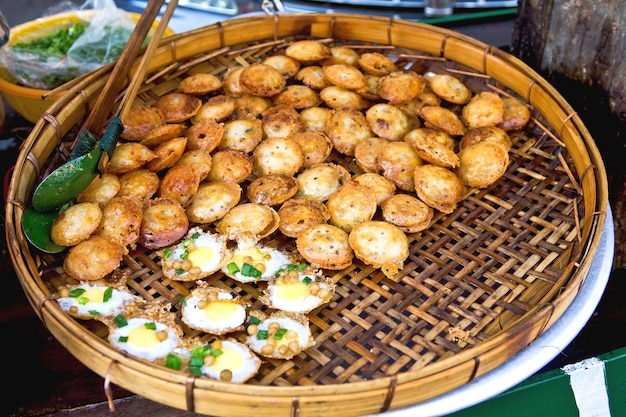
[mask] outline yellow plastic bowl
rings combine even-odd
[[[39,119],[44,111],[58,99],[60,95],[50,96],[51,90],[36,89],[19,85],[6,68],[0,67],[0,93],[8,104],[18,113],[27,120],[33,123]],[[65,26],[83,20],[89,20],[96,11],[86,10],[55,15],[34,20],[11,28],[11,35],[8,46],[16,42],[26,42],[46,35],[60,26]],[[164,35],[166,37],[175,34],[171,28],[167,28]],[[134,13],[129,13],[135,21],[139,20],[140,14]],[[154,22],[153,29],[155,29],[158,22]]]

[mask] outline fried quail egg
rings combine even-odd
[[[183,322],[193,329],[200,330],[213,334],[219,335],[242,329],[246,319],[246,302],[240,297],[234,295],[229,291],[213,287],[209,287],[207,283],[199,282],[197,287],[193,289],[190,295],[186,297],[183,303],[181,317]]]
[[[192,358],[205,354],[200,370],[203,375],[216,380],[235,383],[243,383],[252,377],[257,373],[261,363],[260,358],[253,353],[246,345],[231,339],[217,340],[209,345],[202,348],[197,348],[192,351]]]
[[[324,304],[328,303],[334,293],[334,281],[327,277],[317,274],[311,270],[305,270],[299,266],[291,265],[287,271],[270,280],[264,293],[262,300],[268,307],[279,310],[297,313],[307,313]],[[301,265],[306,267],[306,263]]]
[[[194,281],[207,276],[219,270],[226,262],[230,256],[230,252],[227,247],[227,239],[222,235],[203,231],[200,227],[195,227],[190,229],[184,239],[175,245],[161,251],[161,263],[164,276],[167,278],[178,281]]]
[[[289,313],[280,311],[274,313],[268,317],[262,317],[265,315],[258,313],[252,313],[249,318],[247,345],[255,352],[265,357],[281,359],[290,359],[315,343],[309,327],[309,321],[306,315],[295,313]]]
[[[278,271],[290,264],[290,259],[288,255],[276,249],[259,245],[255,243],[254,239],[246,237],[241,237],[238,242],[237,248],[233,251],[233,255],[222,270],[226,275],[242,283],[261,281],[266,281],[270,278],[275,276]]]
[[[58,292],[57,297],[57,301],[63,310],[73,317],[81,319],[91,319],[102,316],[114,316],[123,311],[126,304],[137,297],[124,288],[116,288],[100,284],[82,283],[78,285],[62,287]]]

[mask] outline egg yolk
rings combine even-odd
[[[216,361],[210,366],[218,372],[225,370],[230,370],[231,372],[235,372],[241,368],[243,364],[243,359],[239,351],[231,348],[225,347],[220,355],[216,357]]]
[[[240,267],[244,264],[244,258],[248,257],[252,258],[252,262],[248,261],[250,263],[254,265],[259,264],[264,264],[266,260],[265,255],[269,252],[263,251],[257,248],[253,248],[251,249],[242,251],[237,253],[233,256],[232,261],[233,262]]]
[[[276,287],[276,298],[287,299],[293,301],[297,300],[301,300],[305,298],[309,295],[309,290],[308,285],[301,281],[291,283],[282,283]]]
[[[198,247],[194,250],[189,252],[187,259],[194,265],[200,267],[201,269],[211,263],[215,255],[214,249],[204,246],[201,247]]]
[[[216,301],[208,304],[204,309],[204,313],[208,320],[215,322],[219,322],[229,318],[235,315],[237,310],[237,303]]]
[[[100,287],[87,287],[89,288],[85,288],[85,293],[81,294],[80,298],[84,298],[89,300],[89,302],[94,303],[99,303],[103,302],[105,289]]]
[[[161,342],[158,339],[154,330],[146,328],[145,326],[138,326],[129,331],[128,336],[128,343],[141,348],[149,348],[157,345]]]

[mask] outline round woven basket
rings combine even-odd
[[[108,381],[144,397],[177,408],[215,416],[273,416],[359,416],[413,405],[450,391],[500,366],[548,329],[570,305],[587,274],[599,244],[608,204],[607,181],[603,163],[592,138],[577,114],[553,87],[518,59],[491,46],[452,31],[410,21],[368,16],[333,14],[246,16],[173,36],[159,46],[137,99],[148,104],[176,89],[180,80],[191,73],[208,72],[221,76],[231,68],[256,62],[300,39],[313,39],[333,45],[348,44],[360,51],[377,51],[388,55],[408,69],[453,71],[476,91],[489,90],[520,99],[532,108],[532,120],[525,130],[513,133],[508,172],[489,188],[472,191],[452,214],[439,216],[430,229],[410,236],[410,255],[400,273],[392,279],[357,261],[344,270],[331,272],[338,290],[329,304],[309,314],[315,345],[288,361],[267,360],[256,377],[244,384],[231,384],[185,374],[125,355],[106,341],[106,329],[73,319],[63,312],[52,296],[59,286],[70,281],[61,268],[60,257],[39,253],[29,246],[20,225],[34,187],[49,168],[62,161],[75,134],[105,82],[106,74],[92,77],[61,98],[43,115],[22,147],[11,182],[6,213],[7,238],[15,268],[28,299],[49,331],[79,360]],[[131,271],[130,289],[150,301],[171,303],[175,310],[192,285],[164,279],[156,254],[141,247],[125,257],[120,269]],[[253,285],[235,283],[217,273],[206,281],[256,298],[260,290]],[[353,159],[333,154],[331,160],[356,172]]]

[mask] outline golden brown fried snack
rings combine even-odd
[[[248,154],[252,153],[256,147],[263,139],[262,121],[258,119],[236,119],[225,122],[223,129],[224,131],[222,139],[218,147],[221,150],[229,149],[242,151]]]
[[[285,54],[301,62],[305,62],[320,61],[330,56],[331,52],[329,47],[321,43],[311,40],[301,40],[294,42],[285,49]]]
[[[378,92],[379,83],[381,78],[381,76],[369,74],[365,74],[366,79],[366,83],[365,87],[355,90],[358,93],[365,99],[372,102],[382,100],[382,98]]]
[[[375,268],[380,268],[387,277],[392,278],[404,267],[404,261],[409,257],[409,242],[407,236],[401,229],[396,226],[384,221],[371,220],[355,226],[349,234],[349,243],[354,252],[355,256],[367,265],[371,265]]]
[[[363,113],[357,110],[351,109],[332,110],[327,121],[326,132],[334,147],[339,153],[353,157],[357,143],[363,139],[374,136]]]
[[[354,255],[348,240],[348,233],[338,227],[325,223],[321,223],[309,227],[300,232],[296,240],[296,245],[299,252],[306,261],[314,267],[333,270],[341,270],[351,265]]]
[[[331,84],[326,78],[323,70],[321,66],[315,65],[312,65],[303,67],[295,74],[294,79],[300,82],[304,85],[315,90],[321,90],[326,87],[330,86]]]
[[[118,192],[117,197],[131,197],[142,202],[146,202],[155,195],[158,190],[160,179],[156,173],[145,169],[139,169],[123,174],[120,178],[120,189]]]
[[[179,137],[187,130],[187,126],[182,123],[169,123],[164,125],[157,127],[149,132],[141,139],[140,143],[153,149],[165,142],[169,140],[174,138]]]
[[[419,128],[413,130],[406,135],[404,140],[412,145],[421,159],[429,163],[449,168],[456,168],[459,164],[458,155],[453,151],[455,144],[453,139],[448,136],[445,132],[427,128]]]
[[[228,95],[218,95],[210,98],[205,102],[201,106],[195,115],[190,119],[192,124],[197,124],[204,120],[222,121],[229,117],[235,110],[237,105],[236,99]]]
[[[193,150],[184,152],[175,165],[185,165],[190,167],[194,172],[199,179],[199,181],[203,181],[208,175],[211,169],[212,165],[212,157],[210,153],[204,150]]]
[[[302,121],[303,125],[303,130],[308,131],[312,131],[325,133],[328,119],[330,115],[331,109],[324,107],[309,107],[311,108],[304,109],[300,111],[300,117]]]
[[[398,104],[405,103],[412,99],[416,98],[424,90],[426,83],[425,77],[413,71],[395,71],[381,77],[378,86],[378,95],[393,104]]]
[[[150,204],[144,211],[141,223],[139,243],[149,249],[157,249],[169,246],[173,244],[182,238],[186,234],[189,227],[189,221],[182,206],[177,202],[173,200],[165,198],[158,198],[151,201]]]
[[[303,123],[298,112],[292,107],[282,104],[278,104],[269,108],[262,113],[263,131],[268,138],[277,137],[287,137],[297,132],[304,130]]]
[[[224,130],[224,125],[213,119],[206,119],[192,125],[186,132],[184,136],[187,138],[186,150],[197,150],[199,149],[211,152],[217,148],[223,138]]]
[[[301,148],[296,142],[288,137],[268,137],[257,146],[253,153],[253,163],[256,173],[260,176],[271,174],[283,174],[289,176],[295,176],[302,167],[304,162],[304,156]]]
[[[167,141],[158,146],[154,151],[156,157],[146,163],[145,167],[149,170],[157,173],[172,167],[181,157],[185,151],[187,144],[187,137],[178,137]]]
[[[96,233],[103,236],[107,236],[126,247],[134,248],[137,241],[138,241],[141,227],[141,222],[143,215],[143,205],[141,201],[131,197],[115,197],[104,206],[102,219]]]
[[[461,150],[474,144],[486,141],[493,141],[503,146],[508,152],[511,148],[512,144],[510,137],[506,131],[501,128],[494,126],[483,126],[468,131],[461,139],[459,143],[459,149]]]
[[[449,109],[439,106],[425,106],[421,108],[420,113],[425,121],[425,126],[442,130],[452,136],[460,136],[466,133],[466,129],[461,120],[454,112]]]
[[[375,195],[369,187],[363,185],[356,181],[348,181],[329,197],[326,203],[330,216],[329,223],[342,229],[348,232],[358,224],[372,219],[377,209],[377,201]]]
[[[166,123],[163,113],[159,110],[151,106],[145,105],[132,105],[128,113],[122,117],[123,126],[123,130],[120,136],[121,138],[132,141],[139,141],[149,132],[155,128]]]
[[[299,184],[295,177],[282,174],[269,174],[257,178],[250,182],[246,190],[246,194],[250,202],[260,204],[264,204],[269,206],[273,206],[281,204],[292,197],[297,193]]]
[[[246,92],[240,84],[239,79],[240,75],[244,68],[245,67],[238,67],[231,69],[224,75],[224,79],[223,88],[225,94],[232,97],[237,97],[242,95],[247,94]]]
[[[367,87],[367,80],[364,74],[358,68],[353,65],[345,64],[331,64],[329,65],[324,65],[322,69],[326,79],[332,84],[336,86],[351,90],[356,90]]]
[[[118,268],[125,253],[125,248],[121,244],[106,236],[101,236],[95,235],[71,248],[64,260],[63,268],[68,275],[79,281],[94,281],[103,278]]]
[[[531,114],[528,106],[520,101],[506,96],[503,100],[504,107],[503,112],[503,121],[497,126],[507,131],[515,131],[520,130],[526,126],[530,119]]]
[[[400,140],[408,133],[412,126],[409,118],[405,112],[392,104],[386,103],[378,103],[370,107],[365,113],[367,122],[370,129],[377,136],[390,141],[395,141]]]
[[[189,205],[191,201],[195,198],[199,185],[199,179],[195,172],[190,166],[184,165],[175,165],[168,169],[161,180],[158,192],[159,197],[168,198],[178,202],[183,208]]]
[[[487,141],[483,141],[464,148],[459,154],[460,165],[457,170],[457,174],[461,180],[466,186],[471,187],[484,188],[492,184],[506,172],[509,161],[509,156],[507,150],[501,145],[495,142]]]
[[[382,148],[377,160],[380,171],[384,177],[394,182],[399,189],[410,192],[414,190],[414,182],[413,173],[415,168],[423,164],[423,162],[413,147],[409,143],[402,141],[395,141],[393,142],[388,142],[387,146]]]
[[[272,103],[270,99],[249,94],[242,94],[242,95],[235,97],[236,106],[235,111],[236,116],[241,119],[253,119],[260,118],[265,110],[272,106]]]
[[[251,235],[257,239],[261,239],[268,236],[278,229],[279,223],[279,217],[277,211],[267,205],[252,203],[243,203],[232,208],[216,225],[216,230],[231,240],[236,240],[241,237],[247,235]]]
[[[408,194],[395,194],[384,201],[381,205],[382,215],[384,220],[397,226],[406,233],[415,233],[427,229],[430,225],[434,215],[433,209],[425,203],[420,200],[416,197]]]
[[[212,165],[206,180],[212,181],[241,183],[249,177],[253,170],[253,162],[250,156],[241,151],[233,150],[216,151],[212,156]]]
[[[301,65],[299,61],[289,56],[280,54],[276,55],[269,56],[263,59],[262,63],[273,67],[281,73],[286,80],[294,76],[298,71]]]
[[[202,105],[201,99],[192,95],[181,93],[169,93],[160,97],[153,106],[158,109],[163,113],[166,123],[180,123],[189,119],[196,114]]]
[[[396,186],[394,182],[377,173],[369,172],[357,175],[352,179],[362,185],[366,186],[372,191],[377,203],[379,206],[387,199],[395,194],[396,190]]]
[[[395,63],[388,57],[378,52],[367,52],[361,54],[358,63],[365,73],[374,75],[383,76],[388,74],[397,70]]]
[[[304,85],[292,84],[273,97],[274,104],[280,104],[289,106],[295,109],[303,109],[319,105],[321,102],[318,92],[313,89]]]
[[[326,87],[320,91],[320,97],[327,106],[334,109],[348,109],[361,110],[367,108],[370,103],[355,91],[332,85],[327,87]]]
[[[436,95],[445,101],[456,104],[465,104],[472,98],[472,91],[459,79],[449,74],[436,74],[427,78],[429,86]]]
[[[496,126],[503,122],[504,108],[504,103],[501,97],[496,93],[487,91],[483,91],[472,97],[472,99],[463,107],[461,117],[467,128],[471,129],[483,126]]]
[[[157,154],[152,150],[144,145],[136,142],[125,142],[117,145],[104,171],[111,174],[119,175],[142,167],[148,162],[156,158]]]
[[[330,47],[330,56],[322,61],[322,65],[343,64],[349,65],[358,66],[359,54],[353,49],[349,47],[339,45],[341,46],[336,46]]]
[[[314,198],[320,201],[325,201],[344,184],[351,179],[351,174],[347,169],[340,165],[332,163],[322,163],[306,169],[297,176],[299,185],[298,196],[302,196]]]
[[[211,182],[209,183],[201,183],[198,189],[196,196],[186,209],[187,216],[190,222],[202,224],[206,224],[214,222],[222,218],[234,207],[239,203],[242,193],[242,189],[240,185],[234,182]]]
[[[78,196],[76,198],[76,203],[89,202],[96,203],[102,206],[105,204],[119,192],[121,186],[118,176],[108,173],[104,173],[94,179],[84,191]]]
[[[282,204],[278,211],[280,220],[279,227],[280,232],[286,236],[296,238],[305,229],[311,226],[328,222],[330,218],[330,214],[325,204],[317,199],[308,197],[293,197]]]
[[[421,113],[421,109],[426,106],[440,106],[441,100],[427,85],[421,93],[416,97],[402,104],[402,108],[407,109],[411,113],[417,116],[422,117]]]
[[[249,66],[244,68],[239,77],[239,84],[245,92],[258,96],[265,97],[271,97],[282,91],[286,84],[286,81],[281,71],[269,65],[261,63],[254,63]]]
[[[302,151],[304,159],[303,164],[303,168],[308,168],[314,165],[325,162],[330,155],[332,151],[333,146],[331,141],[325,133],[310,131],[306,131],[304,132],[299,132],[292,135],[289,138],[295,141],[300,147]]]
[[[223,81],[218,76],[208,73],[197,73],[186,77],[179,83],[178,90],[182,93],[197,95],[205,95],[218,90],[222,87]]]
[[[69,247],[74,246],[90,237],[92,233],[96,230],[102,218],[102,211],[100,207],[97,203],[85,202],[71,205],[60,213],[53,222],[51,226],[50,233],[51,240],[57,245]]]
[[[354,151],[354,155],[357,165],[365,172],[377,173],[381,171],[378,164],[378,157],[383,147],[387,145],[388,141],[385,139],[377,137],[370,137],[360,140],[355,146]]]
[[[416,168],[414,172],[416,195],[425,203],[443,213],[450,213],[455,209],[457,205],[464,197],[466,191],[465,187],[457,175],[449,169],[431,164],[426,164]]]

